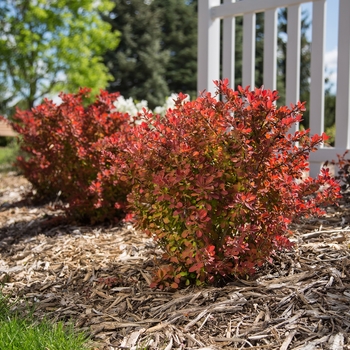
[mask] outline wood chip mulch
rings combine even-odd
[[[302,350],[325,349],[335,350],[350,349],[350,225],[350,204],[342,203],[338,208],[330,207],[326,216],[317,220],[303,220],[294,227],[295,250],[277,254],[251,281],[236,280],[221,288],[210,287],[200,288],[193,287],[173,292],[149,289],[149,285],[155,259],[160,253],[151,239],[127,225],[115,227],[103,226],[81,226],[66,222],[60,210],[54,209],[55,203],[38,206],[31,205],[24,197],[31,187],[24,178],[13,173],[0,174],[0,279],[3,293],[20,298],[28,304],[35,305],[35,315],[39,319],[44,316],[54,320],[73,321],[77,328],[85,330],[91,335],[94,349],[112,350],[117,349],[257,349]]]

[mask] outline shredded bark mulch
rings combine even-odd
[[[293,226],[295,247],[293,251],[279,253],[249,281],[235,280],[221,288],[210,287],[200,288],[192,287],[174,292],[153,290],[149,286],[156,258],[161,254],[152,240],[129,225],[119,226],[83,226],[66,222],[62,211],[55,209],[55,203],[36,206],[30,203],[25,196],[30,190],[30,185],[23,177],[13,173],[0,174],[0,279],[3,293],[19,298],[30,305],[35,305],[35,316],[39,319],[45,316],[54,320],[73,321],[77,329],[82,329],[91,335],[95,348],[104,350],[123,349],[257,349],[302,350],[325,349],[335,350],[350,349],[350,234],[350,204],[344,201],[337,207],[327,208],[327,216],[317,220],[304,219]]]

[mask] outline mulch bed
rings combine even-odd
[[[263,349],[296,350],[329,349],[333,350],[350,349],[350,225],[350,205],[345,202],[338,207],[329,207],[326,216],[317,220],[303,220],[293,226],[295,247],[293,251],[280,253],[249,281],[234,280],[221,288],[210,287],[200,288],[193,287],[173,292],[149,289],[149,285],[156,258],[161,253],[149,238],[129,225],[119,226],[83,226],[66,221],[54,203],[38,206],[33,205],[24,197],[31,187],[24,178],[13,173],[0,174],[0,278],[3,293],[19,297],[28,304],[35,304],[35,316],[39,319],[44,316],[54,320],[73,321],[78,329],[86,330],[91,336],[96,349],[245,349]]]

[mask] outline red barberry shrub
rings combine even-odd
[[[342,155],[338,154],[337,155],[337,160],[327,161],[325,164],[326,167],[329,164],[334,165],[337,172],[335,179],[338,180],[341,186],[341,191],[342,195],[348,199],[349,195],[350,181],[350,159],[346,156],[349,154],[349,150],[346,150]]]
[[[100,163],[100,152],[98,141],[107,136],[120,132],[124,125],[128,125],[130,118],[128,114],[116,112],[113,103],[118,97],[118,93],[112,94],[102,91],[94,103],[85,107],[85,98],[89,97],[90,89],[84,88],[76,94],[61,94],[62,103],[58,105],[47,99],[40,105],[29,111],[17,111],[13,127],[21,136],[20,140],[21,148],[26,153],[26,157],[19,157],[17,161],[18,166],[37,191],[38,196],[47,198],[56,197],[57,193],[61,193],[61,197],[67,201],[69,205],[67,209],[68,213],[81,220],[99,221],[120,216],[126,199],[127,187],[124,183],[121,187],[115,181],[113,189],[108,188],[108,191],[100,191],[100,197],[106,200],[101,201],[95,192],[90,191],[91,183],[96,180]],[[99,208],[95,207],[99,199]],[[114,204],[120,202],[119,206]]]
[[[320,205],[335,201],[338,195],[339,186],[330,176],[327,169],[323,169],[317,179],[302,177],[308,166],[308,156],[327,136],[309,136],[308,130],[288,133],[291,126],[300,120],[304,105],[300,103],[291,107],[276,108],[277,92],[259,89],[252,92],[239,87],[238,92],[230,89],[227,81],[216,82],[220,102],[208,92],[192,102],[183,103],[184,96],[180,94],[174,109],[168,111],[164,118],[144,112],[143,121],[133,129],[133,142],[126,143],[121,155],[123,166],[118,166],[118,177],[123,175],[131,178],[133,185],[131,193],[128,197],[138,225],[154,238],[165,253],[163,257],[164,263],[155,274],[152,286],[177,288],[184,284],[218,283],[232,277],[252,275],[276,250],[292,247],[288,239],[290,222],[302,215],[317,215],[322,213]]]

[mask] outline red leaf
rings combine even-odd
[[[207,215],[207,210],[205,209],[201,209],[198,211],[198,215],[201,220],[203,220]]]
[[[198,262],[196,263],[192,266],[189,268],[189,272],[198,272],[203,268],[204,264],[203,262]]]
[[[201,231],[197,231],[196,234],[197,237],[200,238],[203,236],[203,232]]]

